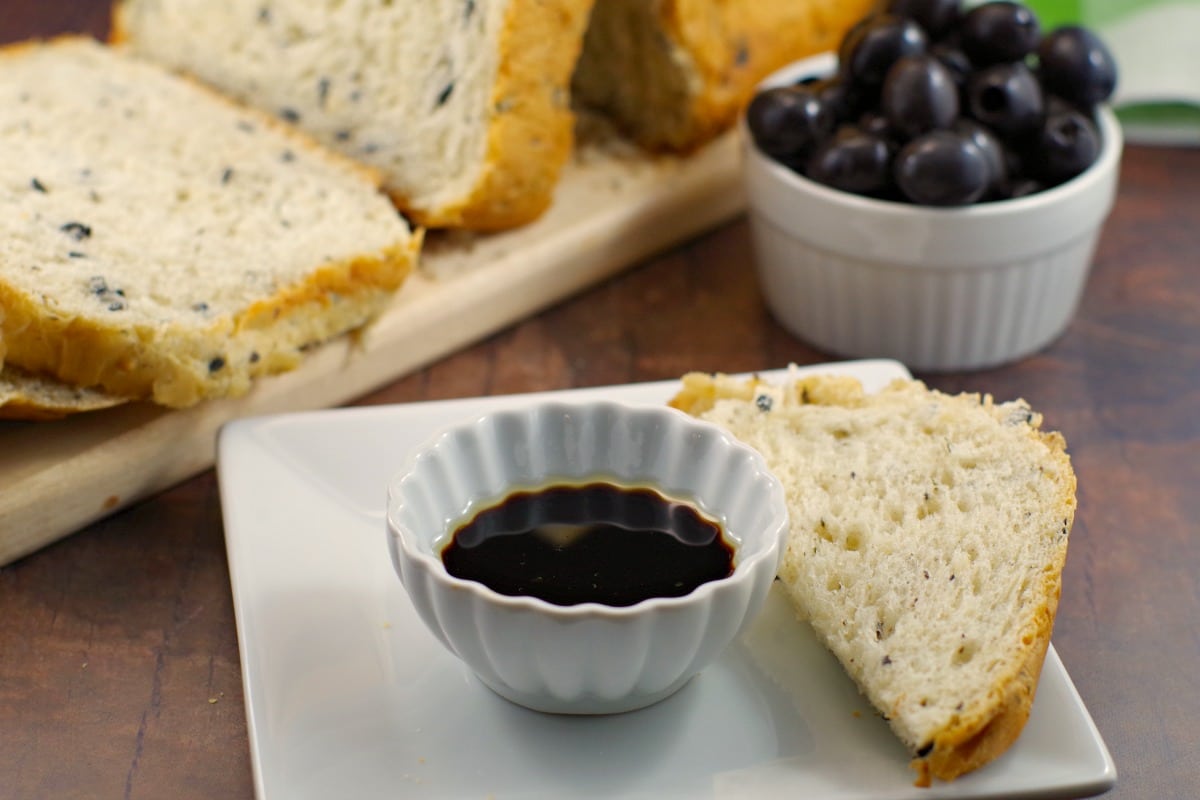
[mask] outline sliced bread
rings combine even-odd
[[[123,399],[92,389],[83,389],[66,385],[59,381],[28,373],[18,368],[8,365],[0,369],[0,420],[33,420],[42,421],[58,419],[69,415],[109,408],[124,403]]]
[[[919,785],[955,778],[996,758],[1017,738],[1029,714],[1055,616],[1075,503],[1075,479],[1061,434],[1040,431],[1042,418],[1021,401],[995,403],[989,395],[944,395],[916,381],[900,381],[871,396],[854,379],[833,377],[804,378],[783,386],[692,373],[671,404],[723,427],[761,452],[786,488],[792,527],[779,576],[794,606],[911,751]]]
[[[752,96],[756,84],[769,73],[796,59],[836,48],[843,34],[875,5],[875,0],[796,0],[792,2],[763,2],[759,0],[596,0],[571,88],[578,102],[609,114],[636,140],[650,149],[684,151],[697,147],[729,127]]]
[[[8,211],[0,220],[0,336],[11,364],[81,387],[98,387],[114,395],[179,407],[207,398],[244,392],[254,376],[295,367],[304,348],[365,323],[382,309],[411,270],[420,242],[377,187],[377,175],[334,154],[267,115],[241,108],[205,88],[86,38],[14,45],[0,52],[0,122],[6,155],[0,162],[0,201]]]
[[[112,38],[153,59],[196,76],[235,97],[299,125],[322,142],[381,171],[387,192],[404,212],[420,225],[488,230],[511,227],[532,220],[548,206],[573,140],[568,81],[578,54],[592,0],[399,0],[373,3],[330,0],[123,0],[115,9]]]

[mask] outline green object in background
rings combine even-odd
[[[1045,31],[1066,24],[1080,24],[1099,29],[1124,17],[1136,15],[1156,6],[1185,5],[1195,5],[1188,0],[1098,0],[1024,0],[1025,4],[1036,12]]]
[[[1063,25],[1080,22],[1080,3],[1076,0],[1034,0],[1025,3],[1036,12],[1043,29],[1048,31]]]
[[[1191,105],[1183,103],[1149,103],[1127,105],[1116,110],[1127,139],[1146,144],[1161,144],[1166,145],[1187,144],[1200,146],[1200,105]]]
[[[1045,31],[1067,24],[1079,24],[1090,28],[1107,43],[1118,65],[1118,86],[1113,102],[1123,126],[1127,140],[1144,143],[1200,145],[1200,38],[1200,0],[1024,0],[1036,12]]]

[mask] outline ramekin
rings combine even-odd
[[[767,306],[784,328],[820,349],[840,356],[894,358],[917,370],[942,371],[987,368],[1022,358],[1046,346],[1065,330],[1078,308],[1103,223],[1114,204],[1122,142],[1120,125],[1108,107],[1098,112],[1102,148],[1098,160],[1081,175],[1054,188],[1021,198],[950,208],[928,207],[857,196],[818,184],[773,161],[754,146],[743,118],[740,123],[744,183],[747,191],[757,272]],[[763,81],[762,89],[830,74],[837,63],[833,54],[823,54],[787,66]]]
[[[387,527],[393,564],[420,618],[443,644],[469,666],[483,683],[508,700],[535,710],[555,713],[598,714],[628,711],[657,702],[676,692],[733,641],[759,610],[777,571],[788,524],[784,490],[759,454],[718,427],[666,407],[639,407],[610,402],[569,403],[546,402],[515,410],[495,412],[441,432],[417,450],[388,487]],[[719,523],[736,548],[731,576],[704,584],[685,596],[653,599],[622,607],[588,603],[561,607],[534,597],[501,595],[481,583],[450,576],[439,553],[459,522],[513,490],[595,478],[656,487],[667,496],[690,502]]]

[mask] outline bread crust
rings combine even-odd
[[[0,370],[0,420],[46,421],[60,419],[68,415],[105,409],[124,403],[124,399],[97,391],[70,387],[54,381],[29,374],[18,368],[7,366]]]
[[[791,3],[763,2],[759,0],[659,0],[655,5],[658,26],[666,43],[674,49],[672,60],[685,74],[681,83],[689,87],[680,109],[640,109],[643,121],[648,115],[670,115],[673,125],[646,124],[615,108],[623,127],[642,145],[653,150],[684,152],[693,150],[730,127],[763,78],[791,61],[836,48],[844,32],[873,8],[876,0],[805,0]]]
[[[990,708],[973,718],[947,728],[937,735],[928,754],[911,760],[910,766],[917,774],[915,786],[930,787],[933,778],[949,781],[989,763],[1004,753],[1018,738],[1030,715],[1042,666],[1050,641],[1051,624],[1048,624],[1029,648],[1026,657],[1014,675],[998,685],[993,693],[997,698]],[[1052,624],[1053,612],[1048,615]]]
[[[176,326],[162,330],[146,326],[114,327],[93,318],[48,315],[31,298],[0,282],[0,305],[9,310],[0,334],[10,344],[9,361],[31,371],[47,373],[70,385],[98,388],[127,399],[148,399],[168,407],[187,407],[209,397],[244,394],[255,376],[289,370],[299,363],[302,348],[357,326],[379,312],[410,271],[421,239],[416,235],[407,246],[397,246],[383,253],[359,256],[315,269],[307,278],[231,316],[220,318],[208,327],[194,331]],[[219,356],[225,363],[216,371],[206,366]],[[335,305],[331,299],[335,295],[342,299]]]
[[[962,713],[955,716],[927,742],[906,742],[916,755],[909,764],[916,773],[915,785],[926,787],[935,779],[950,781],[995,760],[1016,741],[1028,719],[1048,647],[1059,602],[1067,549],[1065,544],[1055,552],[1055,561],[1044,565],[1037,595],[1041,601],[1023,620],[1009,649],[1014,655],[1008,671],[997,679],[990,690]],[[692,373],[683,377],[680,389],[669,404],[697,417],[725,398],[752,403],[761,379],[741,380],[722,375]],[[1062,479],[1054,483],[1057,508],[1063,512],[1062,529],[1064,536],[1073,524],[1077,483],[1061,433],[1041,431],[1042,417],[1019,404],[1027,415],[1021,418],[1031,437],[1044,445],[1048,458],[1059,463]],[[865,402],[861,387],[852,379],[819,376],[797,380],[787,388],[788,404],[804,405],[809,403],[853,407]],[[999,420],[1001,412],[989,396],[960,395],[970,405],[988,407]],[[894,719],[900,709],[883,709],[879,711]],[[908,382],[898,382],[888,389],[895,389]]]
[[[1030,714],[1045,657],[1049,646],[1061,592],[1067,549],[1063,547],[1055,563],[1046,566],[1040,592],[1043,602],[1032,614],[1018,634],[1024,658],[1018,661],[1008,676],[998,681],[990,697],[992,702],[978,712],[939,732],[927,754],[912,761],[911,766],[917,773],[916,786],[929,786],[932,778],[948,781],[980,767],[1001,755],[1016,741]],[[1060,433],[1040,431],[1041,415],[1033,415],[1030,424],[1031,434],[1043,443],[1052,457],[1066,467],[1060,472],[1067,478],[1058,485],[1058,506],[1064,510],[1063,529],[1069,531],[1073,523],[1076,504],[1077,479],[1071,467],[1065,440]]]
[[[991,702],[976,714],[946,728],[937,734],[928,753],[912,760],[910,765],[917,773],[915,786],[930,787],[933,777],[946,782],[979,768],[1003,754],[1018,738],[1030,715],[1041,671],[1051,638],[1053,623],[1061,590],[1061,573],[1063,565],[1061,561],[1052,575],[1048,575],[1043,587],[1045,602],[1038,610],[1022,635],[1025,656],[1012,674],[998,682],[989,697]]]
[[[416,207],[409,198],[389,191],[394,202],[416,223],[429,227],[454,227],[488,231],[511,228],[535,220],[551,204],[561,171],[569,156],[574,143],[574,120],[569,101],[569,80],[581,49],[584,32],[593,0],[512,0],[506,12],[497,75],[489,100],[489,124],[483,170],[475,187],[455,204],[435,209]]]
[[[836,48],[843,33],[870,10],[876,0],[810,0],[794,3],[764,3],[759,0],[735,0],[719,3],[708,0],[673,0],[664,4],[664,28],[674,33],[680,46],[689,54],[694,68],[698,73],[700,90],[692,97],[692,107],[688,115],[691,125],[678,140],[666,143],[669,147],[687,149],[695,147],[731,125],[742,107],[750,100],[757,84],[768,74],[794,60]]]

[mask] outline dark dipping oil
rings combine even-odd
[[[718,524],[687,503],[669,498],[653,489],[598,482],[579,485],[553,485],[541,490],[516,492],[482,510],[455,530],[440,556],[451,575],[479,582],[504,595],[531,596],[563,606],[592,602],[613,606],[629,606],[650,598],[684,596],[702,584],[729,576],[733,570],[735,549]]]

